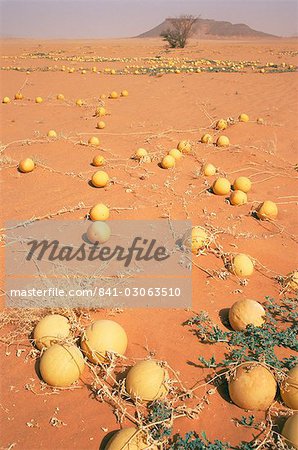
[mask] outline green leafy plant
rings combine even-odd
[[[228,345],[228,350],[225,354],[225,358],[218,363],[213,356],[208,360],[201,356],[198,358],[204,367],[212,368],[227,367],[236,363],[240,363],[253,361],[262,362],[275,369],[289,369],[295,366],[298,362],[298,358],[295,356],[279,359],[275,352],[278,346],[298,352],[297,332],[298,334],[297,308],[294,300],[289,299],[283,300],[281,304],[277,304],[271,299],[267,298],[267,302],[264,306],[266,307],[267,313],[266,323],[261,327],[256,327],[252,325],[248,325],[246,329],[242,331],[224,331],[216,325],[214,325],[208,315],[204,312],[190,319],[186,324],[196,327],[195,332],[201,342],[212,344],[223,342]]]

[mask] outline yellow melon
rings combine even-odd
[[[235,190],[230,194],[230,198],[229,198],[231,205],[237,206],[242,205],[247,203],[247,194],[243,192],[240,190]]]
[[[268,369],[261,365],[256,363],[245,363],[237,368],[235,373],[229,381],[229,393],[232,400],[238,407],[248,410],[257,410],[264,411],[268,409],[274,400],[276,394],[277,384],[275,379],[271,372]]]
[[[213,164],[209,163],[207,163],[203,166],[203,170],[202,171],[205,176],[212,176],[216,174],[216,168]]]
[[[191,235],[191,247],[192,253],[197,254],[199,250],[205,247],[209,240],[209,237],[205,229],[199,226],[196,226],[192,228]]]
[[[151,401],[165,398],[168,392],[168,388],[167,383],[168,379],[168,375],[167,371],[153,360],[145,360],[136,363],[129,371],[126,380],[126,389],[129,395],[133,400],[138,399],[142,401]]]
[[[192,148],[191,142],[187,140],[183,140],[179,142],[177,146],[177,149],[183,153],[190,153],[190,152]]]
[[[17,100],[22,100],[24,98],[22,93],[18,92],[19,93],[16,93],[14,97],[16,101]]]
[[[134,158],[138,160],[140,160],[145,157],[148,156],[148,153],[146,149],[142,148],[138,148],[135,153]]]
[[[100,129],[104,129],[106,125],[104,121],[99,121],[97,124],[97,128]]]
[[[122,98],[123,97],[127,97],[129,94],[127,90],[123,90],[121,93]]]
[[[118,97],[118,93],[116,91],[112,91],[109,96],[109,98],[113,99],[117,99]]]
[[[245,122],[245,123],[249,122],[249,116],[247,114],[243,113],[239,115],[238,120],[241,122]]]
[[[11,102],[10,98],[6,96],[6,97],[3,98],[2,103],[7,104]]]
[[[57,138],[57,134],[55,130],[49,130],[47,134],[48,137],[53,138]]]
[[[70,323],[66,317],[58,314],[52,314],[44,317],[38,322],[34,329],[33,337],[36,345],[40,350],[45,347],[49,347],[55,343],[68,337],[70,333]]]
[[[149,448],[149,445],[151,450],[157,450],[157,446],[153,445],[151,446],[147,441],[145,432],[133,427],[128,428],[124,428],[116,433],[111,437],[106,445],[104,450],[144,450]]]
[[[42,379],[48,384],[55,387],[66,387],[70,386],[79,379],[83,372],[84,368],[84,361],[83,356],[79,348],[74,345],[66,345],[54,344],[45,351],[41,358],[39,368]]]
[[[105,164],[105,160],[103,156],[101,155],[98,155],[94,156],[94,157],[92,161],[92,165],[96,167],[99,167]]]
[[[98,171],[94,173],[92,177],[91,182],[94,187],[104,187],[108,184],[109,180],[109,177],[107,173],[103,171]]]
[[[245,193],[247,193],[250,191],[251,187],[251,182],[249,178],[243,176],[239,176],[241,177],[236,178],[233,184],[234,191],[235,190],[239,190]]]
[[[43,98],[41,97],[36,97],[35,99],[35,103],[42,103],[43,102]]]
[[[254,266],[253,262],[248,255],[240,253],[234,256],[232,262],[232,272],[239,277],[246,277],[251,276],[254,270]]]
[[[218,130],[223,130],[227,128],[228,124],[226,120],[225,119],[221,119],[217,121],[215,128]]]
[[[111,230],[109,226],[109,225],[104,222],[100,221],[94,221],[88,228],[87,233],[87,237],[90,242],[94,244],[98,242],[100,244],[102,244],[108,241],[111,235]]]
[[[177,149],[173,149],[171,150],[170,150],[168,154],[174,158],[176,160],[180,160],[182,157],[182,152]]]
[[[88,143],[89,145],[94,146],[99,146],[100,144],[99,138],[95,136],[93,136],[89,138]]]
[[[256,213],[259,219],[264,220],[275,220],[278,214],[278,209],[277,205],[273,202],[269,200],[267,200],[260,204],[256,211]]]
[[[83,107],[83,100],[81,99],[77,99],[76,101],[76,105],[81,107],[82,105]]]
[[[104,107],[100,106],[101,107],[97,107],[95,113],[96,116],[104,117],[106,114],[106,109]]]
[[[230,192],[231,186],[229,180],[225,178],[221,177],[218,177],[214,182],[212,186],[213,193],[217,195],[226,195]]]
[[[246,329],[247,325],[251,324],[257,327],[262,326],[265,321],[265,316],[266,312],[261,304],[254,300],[248,299],[243,299],[238,301],[233,304],[229,311],[229,320],[230,324],[233,329],[238,331]]]
[[[104,221],[108,219],[109,217],[110,212],[108,207],[105,205],[101,203],[100,204],[96,204],[96,205],[92,207],[89,213],[89,216],[92,221]]]
[[[290,408],[294,410],[298,410],[298,365],[297,365],[291,369],[288,373],[286,378],[282,384],[280,388],[281,396],[285,404]]]
[[[176,161],[174,157],[170,155],[167,155],[162,159],[161,164],[162,168],[167,169],[169,169],[175,167],[175,163]]]
[[[26,158],[26,159],[21,160],[18,166],[18,168],[21,172],[26,173],[33,171],[35,167],[35,165],[34,161],[30,158]]]
[[[59,94],[57,94],[56,98],[57,100],[61,100],[61,101],[65,100],[65,98],[63,94],[61,93]]]
[[[216,146],[219,147],[228,147],[230,143],[229,138],[226,136],[222,135],[220,136],[219,136],[216,142]]]
[[[213,142],[213,137],[209,134],[204,134],[201,138],[201,143],[208,144],[212,144]]]
[[[97,320],[87,327],[81,339],[81,346],[82,350],[89,360],[94,363],[101,363],[108,362],[107,352],[110,353],[115,353],[119,355],[124,355],[126,351],[128,342],[127,336],[125,331],[117,322],[110,320]]]
[[[298,449],[298,413],[295,413],[295,414],[289,417],[285,423],[282,430],[282,436],[286,439],[288,447]]]

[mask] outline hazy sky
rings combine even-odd
[[[245,23],[255,29],[278,35],[288,36],[297,34],[298,12],[298,0],[179,0],[59,0],[0,0],[1,28],[1,35],[6,36],[44,38],[90,38],[135,36],[157,25],[169,16],[175,16],[185,13],[199,15],[203,18],[229,21],[233,23]]]

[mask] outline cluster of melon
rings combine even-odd
[[[239,407],[246,410],[267,410],[273,402],[277,392],[277,383],[271,371],[265,366],[260,363],[254,362],[248,362],[240,365],[230,379],[228,384],[230,399]],[[247,299],[236,301],[229,310],[229,322],[233,330],[240,331],[245,330],[248,325],[253,325],[260,328],[265,322],[266,311],[261,304],[254,300]],[[294,410],[298,410],[298,364],[288,372],[280,387],[280,394],[283,401],[287,407]],[[282,434],[290,443],[298,445],[298,415],[296,414],[289,418],[283,428]]]
[[[229,195],[229,200],[231,205],[236,206],[242,205],[247,203],[247,193],[250,191],[252,184],[250,179],[244,176],[240,176],[234,180],[233,185],[227,178],[221,177],[217,178],[213,183],[212,188],[212,192],[216,195],[220,195],[224,196]],[[266,200],[257,207],[256,212],[257,217],[262,220],[272,220],[276,218],[278,214],[278,209],[276,204],[270,200]],[[212,164],[208,163],[202,167],[202,173],[206,176],[212,176],[216,174],[216,169]],[[216,146],[221,147],[229,147],[229,138],[222,135],[216,139]],[[215,129],[221,131],[225,130],[230,123],[224,119],[220,119],[216,122]],[[208,144],[213,144],[213,136],[207,132],[201,138],[201,143]],[[244,113],[239,115],[238,120],[245,123],[249,121],[249,116]],[[258,119],[260,122],[262,119]]]
[[[215,195],[219,195],[224,196],[229,195],[229,200],[231,205],[238,206],[242,205],[247,203],[247,193],[250,191],[252,184],[250,179],[244,176],[240,176],[234,180],[232,186],[230,182],[227,178],[221,177],[217,178],[213,183],[212,187],[212,191]],[[266,200],[257,206],[256,213],[257,217],[261,220],[275,220],[278,214],[278,209],[277,204],[269,200]]]
[[[191,152],[192,146],[190,142],[191,141],[183,140],[178,143],[177,148],[173,149],[170,150],[166,156],[164,156],[160,164],[163,169],[170,169],[175,167],[177,161],[181,160],[183,155],[183,154],[187,154]]]
[[[74,339],[71,335],[71,327],[67,317],[60,315],[55,314],[45,316],[35,327],[33,335],[35,344],[42,352],[39,368],[42,379],[49,385],[57,387],[67,387],[80,379],[85,365],[84,356],[93,364],[102,364],[109,363],[109,355],[123,356],[127,350],[128,340],[125,330],[117,322],[110,320],[97,320],[87,327],[80,339],[80,349],[73,343]],[[164,398],[168,392],[168,387],[167,383],[169,378],[167,370],[156,362],[152,360],[142,360],[133,365],[127,375],[125,383],[127,393],[132,400],[149,401]]]
[[[109,362],[111,355],[122,356],[127,352],[128,340],[125,330],[117,322],[110,320],[97,320],[87,327],[80,338],[80,348],[73,343],[75,339],[71,335],[71,327],[67,318],[61,315],[54,314],[45,316],[35,327],[33,335],[35,344],[42,351],[39,366],[40,374],[45,383],[54,387],[69,387],[81,378],[86,363],[85,358],[92,364],[105,364]],[[149,402],[160,399],[164,399],[167,395],[169,390],[169,376],[167,370],[154,360],[141,360],[131,367],[125,379],[125,386],[127,394],[132,400],[140,402]],[[147,448],[146,435],[133,428],[127,428],[115,434],[109,440],[105,448],[117,450],[124,444],[129,441],[131,448],[142,449]]]
[[[164,169],[170,169],[175,167],[177,161],[182,160],[183,154],[191,153],[192,146],[190,142],[186,140],[183,140],[178,143],[177,148],[172,149],[161,159],[160,166]],[[132,158],[137,160],[143,163],[147,163],[151,162],[151,158],[146,149],[142,148],[138,148],[132,157]]]

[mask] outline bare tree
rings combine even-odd
[[[186,44],[189,37],[190,37],[193,26],[198,18],[192,15],[181,15],[180,17],[167,19],[170,23],[170,27],[168,29],[161,33],[161,35],[164,39],[164,40],[168,42],[171,48],[184,48]]]

